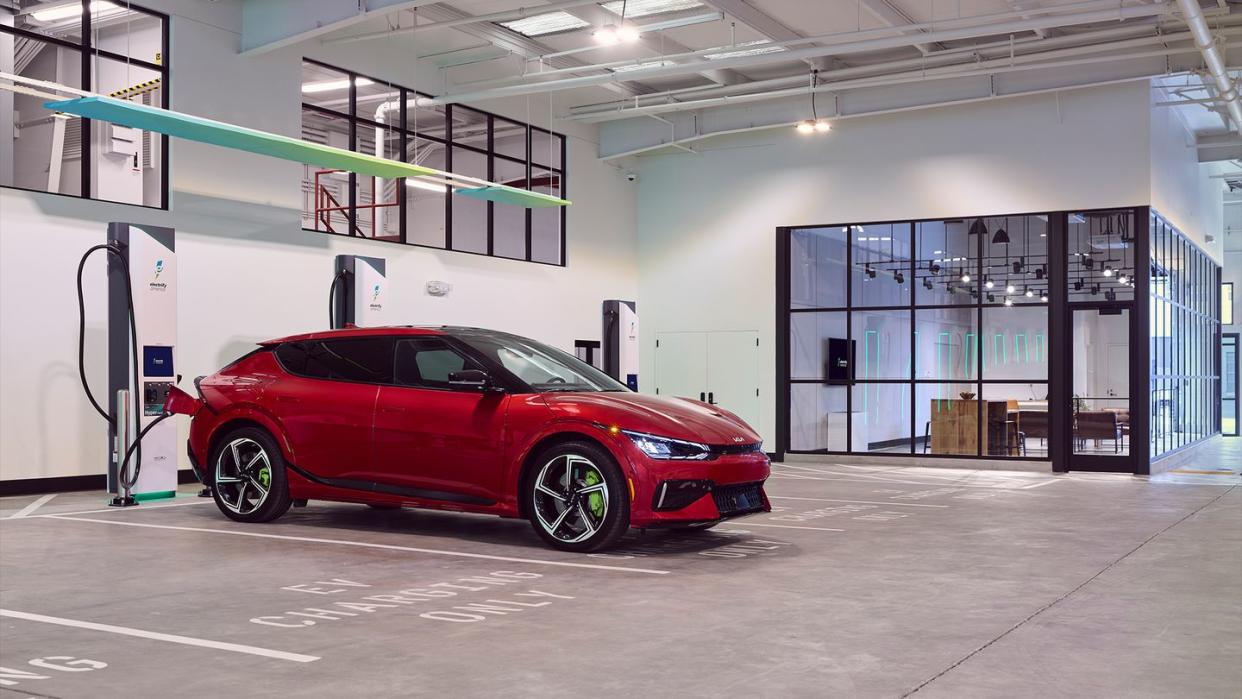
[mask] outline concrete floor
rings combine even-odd
[[[269,525],[240,525],[224,519],[210,502],[189,497],[122,511],[104,509],[98,493],[0,500],[0,691],[0,696],[127,697],[486,695],[570,697],[749,695],[807,697],[1052,697],[1237,697],[1242,691],[1242,492],[1236,474],[1168,476],[1150,480],[1111,475],[949,470],[800,463],[775,466],[769,491],[778,510],[693,536],[633,533],[621,550],[585,557],[543,548],[525,522],[417,511],[380,512],[357,506],[312,503]]]

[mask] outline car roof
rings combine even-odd
[[[340,338],[386,336],[454,335],[459,334],[488,335],[508,335],[502,332],[480,328],[450,326],[381,326],[381,327],[333,329],[296,334],[258,342],[262,346],[272,346],[288,342]]]

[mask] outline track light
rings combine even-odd
[[[988,295],[987,293],[987,300],[990,304],[995,302],[995,298],[994,294],[989,293]]]
[[[1010,283],[1006,286],[1005,290],[1007,294],[1013,294],[1016,290],[1015,286],[1011,283]]]
[[[984,284],[985,288],[990,289],[994,288],[995,284],[989,277],[988,275],[984,275]]]
[[[1018,260],[1015,260],[1012,265],[1013,272],[1016,274],[1022,274],[1023,265],[1022,261]]]
[[[1104,267],[1103,274],[1104,277],[1113,277],[1113,270],[1110,265],[1106,264]]]
[[[1084,282],[1080,279],[1079,279],[1074,282],[1074,289],[1077,291],[1081,291],[1084,286]]]
[[[930,291],[934,288],[932,281],[928,278],[924,278],[923,284],[924,288]]]
[[[1094,269],[1094,261],[1089,254],[1083,254],[1082,264],[1085,269],[1090,270]]]
[[[1094,284],[1091,288],[1091,295],[1098,295],[1100,290],[1100,285],[1098,284]]]
[[[1045,276],[1045,271],[1043,267],[1035,269],[1035,276],[1037,280],[1042,280]]]
[[[1114,301],[1116,298],[1116,294],[1114,290],[1110,289],[1105,292],[1105,299],[1108,301]]]
[[[904,284],[904,274],[901,272],[896,272],[894,276],[895,282],[899,284]]]
[[[1012,298],[1008,297],[1007,296],[1004,300],[1004,305],[1008,307],[1008,306],[1012,306],[1013,304]]]
[[[1122,284],[1124,285],[1128,283],[1129,279],[1125,273],[1121,273],[1118,277],[1118,283]]]
[[[1046,303],[1048,300],[1047,292],[1045,291],[1044,291],[1040,293],[1040,301]]]
[[[1034,292],[1028,287],[1024,287],[1025,291],[1024,290],[1024,295],[1029,298],[1034,296]]]
[[[970,283],[971,279],[971,275],[968,272],[964,271],[961,275],[960,279],[962,283]]]

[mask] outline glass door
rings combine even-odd
[[[1130,308],[1117,306],[1099,306],[1072,309],[1072,426],[1071,467],[1090,470],[1129,471],[1130,437]]]
[[[1222,336],[1221,351],[1221,431],[1224,436],[1239,436],[1239,424],[1242,420],[1238,395],[1239,391],[1239,358],[1238,351],[1239,333],[1227,333]]]

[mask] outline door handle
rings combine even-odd
[[[700,401],[702,402],[706,402],[706,393],[704,392],[700,392]]]
[[[714,392],[708,392],[708,397],[707,402],[712,405],[715,405],[714,396]]]

